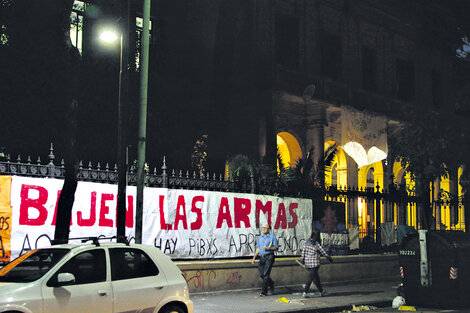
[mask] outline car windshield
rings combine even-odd
[[[23,283],[35,281],[40,278],[45,274],[71,250],[69,249],[63,249],[52,248],[46,249],[33,250],[19,257],[0,269],[0,282],[19,282]]]

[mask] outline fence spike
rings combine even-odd
[[[41,160],[39,156],[38,155],[37,164],[40,165],[41,165]]]
[[[194,170],[193,173],[193,179],[196,179],[196,174]]]
[[[107,162],[105,166],[105,170],[108,171],[109,171],[109,163]]]
[[[173,176],[171,177],[175,177],[176,173],[175,175],[175,171],[173,168],[172,173],[171,175]]]
[[[210,178],[210,176],[208,172],[206,175],[206,180],[209,180]]]
[[[179,170],[179,178],[182,178],[182,170]]]
[[[100,170],[101,168],[100,162],[98,162],[97,165],[97,170]]]
[[[155,166],[154,168],[153,175],[157,175],[157,170]]]
[[[186,178],[189,178],[189,170],[187,170],[186,173]]]
[[[21,162],[21,157],[22,156],[18,155],[17,160],[18,164],[19,163]]]
[[[223,181],[223,177],[222,174],[219,174],[219,181]]]
[[[27,164],[31,164],[31,159],[30,155],[28,155],[27,160]]]
[[[81,159],[79,162],[79,169],[81,170],[83,167],[83,162]]]
[[[164,172],[166,172],[167,167],[166,164],[166,158],[167,157],[163,156],[163,164],[161,168],[163,171]]]
[[[63,158],[61,160],[61,166],[64,167],[65,166],[65,162]]]
[[[214,171],[213,175],[213,179],[215,182],[216,178],[216,175]]]
[[[50,148],[50,152],[48,156],[49,158],[49,165],[54,165],[54,162],[55,156],[53,152],[54,151],[53,147],[53,143],[51,142]]]
[[[88,164],[88,169],[91,170],[92,168],[92,164],[90,160]]]
[[[7,162],[10,162],[11,160],[9,152],[7,155]]]
[[[117,171],[118,168],[116,162],[114,165],[114,171]]]

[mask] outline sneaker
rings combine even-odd
[[[324,290],[320,292],[321,297],[327,296],[329,293],[325,290]]]
[[[308,296],[306,292],[303,292],[302,295],[303,298],[307,298]]]
[[[261,292],[259,296],[262,297],[267,296],[267,294],[263,292]]]

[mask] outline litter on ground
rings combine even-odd
[[[343,313],[347,313],[363,311],[368,311],[377,310],[377,307],[368,305],[361,305],[357,306],[353,305],[351,310],[344,310]]]

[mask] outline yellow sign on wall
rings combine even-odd
[[[11,249],[10,245],[11,231],[11,220],[12,210],[10,202],[11,182],[11,177],[7,176],[0,176],[0,262],[10,262],[10,253]]]

